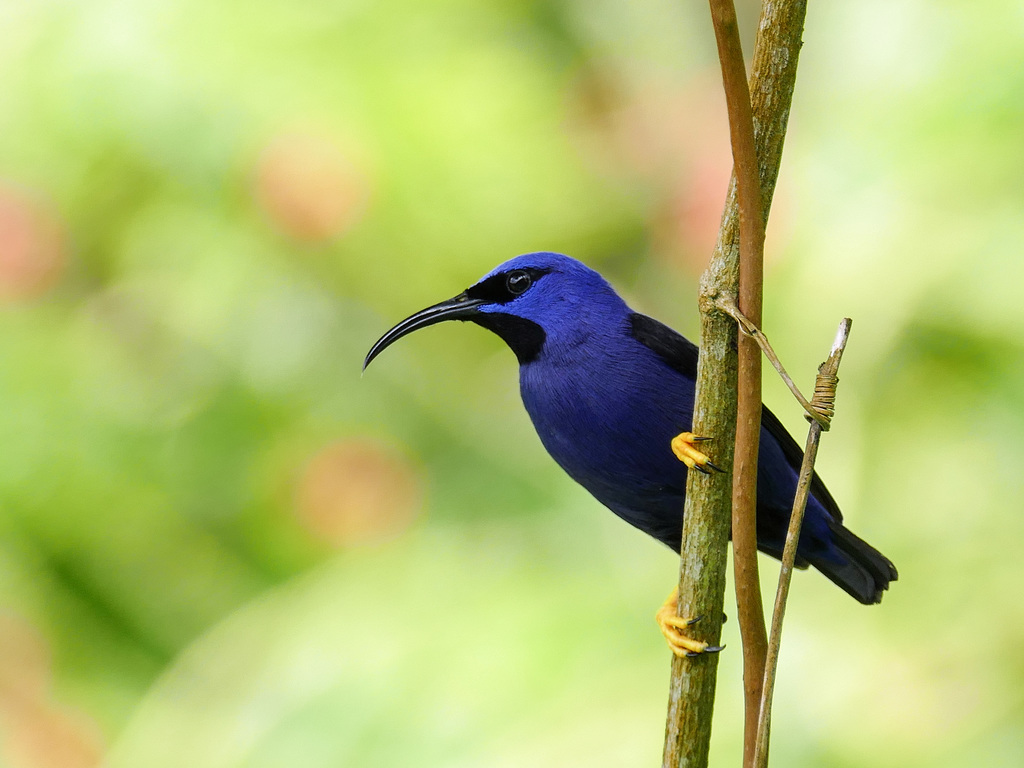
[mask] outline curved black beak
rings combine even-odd
[[[477,308],[489,302],[481,299],[472,298],[464,292],[457,296],[424,309],[403,320],[388,331],[371,347],[364,361],[363,370],[387,347],[400,338],[416,330],[447,320],[470,320],[478,313]]]

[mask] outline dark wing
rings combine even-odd
[[[778,443],[788,464],[799,474],[803,459],[803,451],[779,420],[766,406],[762,405],[762,426]],[[842,515],[837,504],[824,484],[815,471],[812,476],[810,492],[831,515],[836,522],[842,522]]]
[[[638,313],[632,313],[629,318],[632,334],[634,338],[658,354],[667,365],[688,378],[695,380],[697,375],[698,347],[675,331],[657,320]],[[795,472],[799,473],[803,458],[803,451],[774,414],[766,407],[762,405],[762,426],[778,443],[787,462]],[[810,492],[832,516],[836,522],[842,522],[842,515],[835,501],[816,472],[812,477]]]
[[[639,313],[632,313],[629,317],[631,334],[638,341],[657,353],[662,360],[674,370],[692,380],[696,379],[697,372],[698,352],[697,346],[669,327],[654,319]]]

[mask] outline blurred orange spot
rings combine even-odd
[[[34,628],[21,618],[7,613],[0,613],[0,647],[3,651],[0,655],[0,702],[11,698],[30,699],[42,698],[49,684],[50,655],[44,639]]]
[[[322,242],[339,236],[354,223],[362,212],[367,194],[367,180],[336,144],[323,137],[303,132],[288,132],[273,139],[262,152],[256,167],[255,190],[257,198],[275,224],[288,235],[305,242]]]
[[[0,702],[0,762],[13,768],[93,768],[99,765],[102,753],[101,741],[95,727],[83,714],[55,704],[49,701],[50,655],[44,638],[24,620],[9,614],[0,614]]]
[[[64,237],[57,217],[42,205],[32,201],[23,193],[9,187],[0,186],[0,302],[37,297],[52,286],[59,277],[64,265]]]
[[[660,208],[653,223],[656,251],[693,274],[699,274],[706,266],[716,239],[732,167],[728,117],[719,74],[714,70],[698,73],[682,87],[665,94],[644,94],[667,100],[670,118],[659,123],[658,141],[653,143],[651,166],[659,169],[663,193]],[[658,110],[656,102],[640,110],[637,120],[657,120]]]
[[[655,238],[662,251],[685,264],[690,272],[698,274],[705,268],[716,241],[732,168],[731,148],[709,139],[704,153],[694,153],[689,159],[689,166],[672,184],[659,219],[655,224]]]
[[[716,67],[695,74],[685,82],[652,79],[637,86],[607,76],[600,68],[581,71],[567,93],[575,120],[573,127],[601,168],[638,179],[657,194],[651,212],[654,251],[672,265],[697,275],[706,267],[715,243],[732,170],[728,117],[720,74]]]
[[[300,519],[313,534],[335,546],[346,546],[376,542],[392,538],[407,528],[417,516],[422,506],[422,489],[416,472],[408,460],[394,451],[369,440],[351,439],[330,444],[315,455],[306,467],[298,487],[297,509]]]

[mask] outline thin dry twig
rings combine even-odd
[[[810,425],[793,508],[783,553],[778,586],[773,613],[761,699],[759,707],[760,711],[754,757],[754,768],[766,768],[768,761],[768,752],[773,694],[781,642],[781,633],[798,544],[821,434],[824,429],[815,419]],[[840,324],[829,357],[819,368],[816,391],[822,393],[815,411],[827,405],[829,409],[834,401],[838,370],[853,320],[845,318]]]
[[[732,299],[724,297],[717,302],[717,306],[736,321],[741,331],[755,340],[794,396],[804,409],[808,417],[818,423],[824,432],[830,428],[830,415],[815,406],[813,402],[806,399],[788,373],[763,332],[748,318],[739,309]]]

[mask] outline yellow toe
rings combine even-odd
[[[712,646],[705,642],[695,640],[685,635],[684,631],[699,621],[701,617],[691,618],[683,618],[676,615],[677,609],[678,592],[675,588],[666,601],[659,609],[655,617],[661,631],[669,647],[676,656],[683,657],[692,657],[700,654],[721,651],[721,646]]]
[[[713,464],[708,456],[697,448],[696,444],[710,440],[711,438],[697,436],[690,432],[683,432],[671,440],[671,447],[678,459],[691,469],[696,469],[705,474],[710,474],[712,470],[722,472],[720,468]]]

